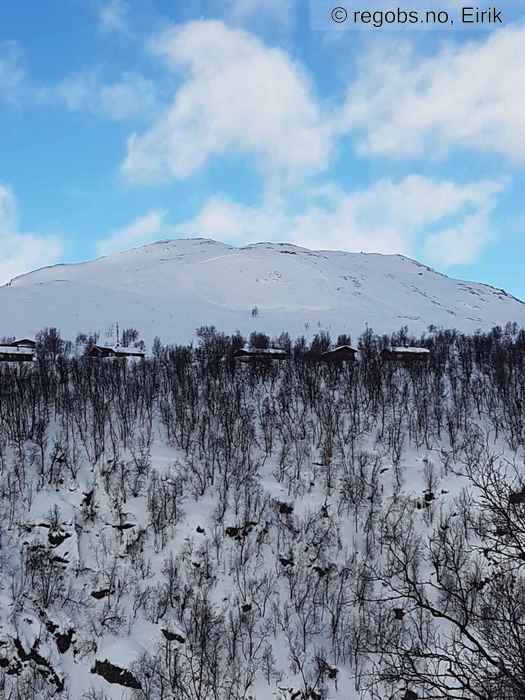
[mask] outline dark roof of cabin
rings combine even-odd
[[[330,349],[322,353],[322,355],[329,355],[329,354],[345,352],[352,353],[356,353],[358,349],[356,349],[351,346],[346,344],[344,345],[338,346],[332,349]]]

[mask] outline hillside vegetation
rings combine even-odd
[[[306,342],[282,336],[277,342],[291,351],[290,361],[237,364],[230,354],[244,339],[201,328],[198,347],[160,345],[145,361],[95,360],[71,354],[55,333],[42,333],[35,363],[0,365],[0,697],[10,700],[269,700],[410,700],[423,699],[514,700],[525,697],[525,425],[525,333],[513,325],[474,335],[434,330],[415,341],[404,330],[387,339],[368,332],[360,338],[357,362],[327,364],[305,361]],[[389,343],[423,345],[432,351],[429,363],[384,362],[379,351]],[[320,335],[314,342],[325,348],[330,339]]]

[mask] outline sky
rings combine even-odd
[[[0,6],[0,284],[23,272],[58,262],[78,262],[162,239],[201,236],[239,245],[262,241],[286,241],[311,248],[406,254],[452,276],[487,282],[525,299],[523,267],[525,219],[525,0],[501,1],[502,23],[484,25],[447,24],[444,28],[391,25],[378,27],[332,22],[329,0],[128,0],[8,0]],[[433,8],[459,18],[460,0],[410,0],[408,8]],[[346,3],[338,0],[332,4],[347,11],[389,9],[383,0]]]

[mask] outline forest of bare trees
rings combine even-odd
[[[91,360],[49,328],[40,334],[35,363],[0,365],[0,697],[8,699],[131,700],[354,700],[516,700],[525,698],[525,332],[511,324],[472,336],[430,328],[424,338],[411,338],[405,328],[388,338],[368,332],[359,339],[357,362],[331,363],[307,362],[303,354],[313,346],[303,339],[252,337],[251,343],[279,345],[290,351],[290,361],[238,364],[231,355],[245,340],[210,328],[199,329],[197,346],[165,346],[157,339],[147,360]],[[428,363],[383,362],[380,352],[389,343],[422,345],[431,351]],[[332,339],[322,333],[313,340],[314,348],[329,348]]]

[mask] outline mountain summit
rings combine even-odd
[[[160,242],[79,264],[65,264],[42,268],[15,278],[0,290],[3,335],[33,335],[44,326],[55,326],[67,337],[74,337],[78,331],[102,333],[118,320],[121,327],[136,327],[149,344],[157,334],[165,342],[191,342],[197,326],[214,325],[223,331],[248,333],[255,329],[274,335],[286,330],[292,335],[310,335],[324,328],[334,335],[345,332],[357,338],[368,326],[378,333],[389,333],[405,325],[414,333],[423,332],[430,324],[470,332],[514,321],[525,326],[525,304],[503,291],[484,284],[456,280],[404,256],[319,250],[315,251],[285,243],[260,243],[239,247],[207,239],[195,238]]]

